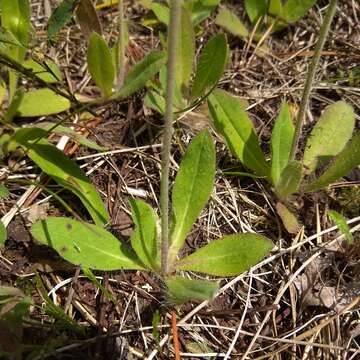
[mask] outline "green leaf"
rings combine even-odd
[[[56,64],[51,60],[50,59],[46,59],[43,64],[41,64],[31,59],[24,61],[23,65],[25,68],[30,69],[35,73],[37,77],[44,81],[48,83],[54,83],[59,82],[62,78],[62,76],[60,70]]]
[[[249,16],[251,23],[256,23],[256,22],[259,18],[260,17],[265,15],[267,11],[268,7],[268,0],[245,0],[245,8],[248,16]]]
[[[102,91],[104,96],[107,97],[111,95],[115,75],[115,71],[112,59],[111,52],[106,42],[100,34],[93,32],[90,36],[89,40],[89,44],[87,52],[87,60],[89,71],[92,77],[96,83]]]
[[[331,219],[337,226],[341,232],[341,233],[345,235],[348,245],[350,245],[354,243],[354,241],[353,236],[347,223],[345,218],[339,213],[333,210],[328,210],[328,214]]]
[[[58,34],[62,27],[69,23],[72,17],[74,11],[79,1],[80,0],[63,0],[54,11],[49,19],[48,23],[47,36],[48,40],[51,40],[54,36]]]
[[[258,175],[265,176],[269,176],[269,166],[266,161],[258,142],[258,139],[251,121],[244,110],[240,101],[223,90],[216,89],[208,98],[208,103],[211,117],[217,130],[223,135],[230,150],[246,167],[252,169]]]
[[[21,89],[17,89],[13,95],[11,99],[11,101],[6,111],[3,119],[5,123],[10,123],[18,114],[19,116],[19,108],[23,99],[25,94],[23,90]]]
[[[1,220],[0,221],[0,247],[4,245],[7,238],[7,232],[6,228]]]
[[[308,173],[312,173],[317,168],[339,153],[344,147],[351,137],[355,123],[355,116],[353,108],[343,101],[339,101],[329,106],[328,106],[314,127],[307,142],[304,154],[303,164]]]
[[[3,79],[0,76],[0,107],[2,103],[6,94],[6,85]]]
[[[0,199],[4,199],[8,197],[10,194],[9,190],[7,188],[4,184],[0,183]]]
[[[147,81],[157,74],[161,67],[166,63],[167,57],[165,52],[154,51],[150,53],[143,59],[132,67],[125,79],[122,88],[111,97],[116,98],[126,97],[131,95],[142,88],[146,85]]]
[[[300,231],[301,227],[295,215],[283,204],[281,202],[277,202],[276,207],[276,211],[278,215],[279,215],[286,230],[291,234],[296,234]]]
[[[36,140],[36,132],[42,129],[33,129],[22,129],[16,132],[12,140],[13,142],[17,142],[28,150],[27,154],[44,172],[50,176],[59,184],[63,187],[73,192],[83,203],[94,220],[96,224],[102,225],[109,221],[109,216],[105,208],[101,198],[81,168],[61,151],[54,146],[50,144],[44,139],[39,140],[32,144],[31,139]]]
[[[131,236],[131,244],[136,253],[139,258],[148,268],[158,272],[160,271],[160,257],[159,259],[160,252],[158,248],[159,245],[157,233],[157,224],[158,218],[151,206],[140,200],[131,200],[132,212],[132,216],[135,226],[135,228]]]
[[[249,32],[245,25],[241,22],[241,21],[233,12],[229,10],[224,8],[225,9],[221,9],[215,21],[215,23],[231,33],[236,36],[238,36],[242,38],[247,38],[249,34]]]
[[[36,123],[36,127],[43,129],[47,131],[51,131],[53,133],[61,135],[66,135],[80,144],[91,149],[99,151],[105,151],[109,149],[109,148],[102,146],[99,145],[93,141],[92,141],[88,139],[84,136],[73,130],[65,126],[54,124],[56,123],[45,122],[41,122],[43,123]]]
[[[174,261],[185,240],[185,239],[203,208],[209,199],[212,191],[215,174],[215,150],[213,141],[208,131],[203,129],[191,142],[181,162],[180,167],[173,186],[172,197],[173,214],[171,238],[169,253],[169,265]]]
[[[187,10],[183,8],[181,12],[181,31],[179,31],[179,35],[177,47],[176,66],[175,75],[176,73],[176,82],[180,89],[182,94],[186,93],[186,91],[189,87],[190,78],[191,78],[193,68],[193,64],[195,56],[195,40],[194,31],[191,19],[191,15]]]
[[[271,141],[271,178],[274,185],[279,181],[281,173],[284,169],[288,163],[292,145],[295,129],[291,116],[288,104],[283,103],[278,117],[276,120],[275,125],[272,132]]]
[[[172,276],[174,277],[167,278],[165,282],[167,287],[168,293],[168,301],[173,304],[179,305],[191,300],[200,301],[211,300],[214,296],[219,287],[218,283],[214,282],[199,280],[194,280],[185,278],[178,276]]]
[[[269,14],[274,17],[282,17],[283,11],[283,9],[282,0],[269,0],[268,13]]]
[[[229,235],[217,240],[213,241],[201,248],[197,250],[192,254],[182,259],[175,265],[178,270],[186,270],[199,272],[211,275],[222,276],[234,276],[242,273],[257,263],[272,249],[273,245],[270,240],[263,236],[251,233]]]
[[[164,24],[167,25],[169,24],[170,16],[169,9],[168,7],[158,3],[152,3],[150,7],[153,12],[158,20]]]
[[[317,179],[312,182],[306,186],[305,191],[312,192],[320,189],[325,187],[343,176],[347,175],[353,168],[357,167],[360,163],[360,133],[357,133],[354,137],[336,157],[327,170]]]
[[[92,32],[96,32],[101,35],[102,33],[102,27],[93,2],[90,0],[81,0],[76,10],[76,14],[77,20],[80,26],[82,33],[86,39],[90,39],[89,38]]]
[[[164,97],[159,94],[155,91],[148,91],[144,99],[144,105],[158,112],[162,115],[164,115],[165,111],[166,102]]]
[[[59,217],[50,217],[35,224],[31,228],[31,233],[37,241],[54,249],[65,259],[73,264],[96,270],[110,271],[124,269],[143,269],[136,257],[132,254],[130,250],[109,232],[102,228],[96,225],[83,223],[69,218]]]
[[[41,89],[31,90],[23,94],[21,101],[17,110],[17,115],[23,117],[31,117],[48,115],[55,114],[62,112],[69,109],[71,104],[69,100],[57,94],[51,90],[46,88]]]
[[[292,23],[297,21],[304,16],[305,16],[312,6],[314,6],[317,0],[287,0],[284,5],[282,14],[283,18],[288,22],[286,23]]]
[[[289,162],[286,166],[281,173],[279,180],[275,185],[276,192],[280,199],[284,199],[297,191],[298,191],[302,177],[302,164],[298,161],[294,160]]]
[[[25,46],[27,46],[29,40],[30,32],[30,9],[28,0],[3,0],[0,2],[1,8],[1,26],[10,31],[17,39],[21,43]]]
[[[193,99],[204,95],[206,91],[216,85],[223,74],[228,57],[228,52],[229,50],[225,34],[217,34],[208,41],[200,55],[191,94]]]
[[[220,2],[220,0],[192,0],[194,1],[189,1],[185,2],[184,7],[186,7],[191,14],[193,26],[195,26],[199,25],[199,24],[210,16],[212,11],[215,10],[216,6],[218,6]]]

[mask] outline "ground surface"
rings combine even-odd
[[[258,232],[271,238],[275,245],[271,255],[250,271],[233,279],[222,279],[219,293],[211,303],[190,303],[176,308],[182,357],[187,358],[223,358],[230,348],[232,359],[248,358],[291,359],[355,359],[360,357],[359,339],[360,329],[357,301],[360,291],[359,252],[356,248],[344,251],[339,234],[325,215],[329,208],[337,210],[353,222],[349,225],[358,229],[360,201],[360,176],[359,168],[325,192],[294,197],[290,203],[304,226],[297,235],[290,235],[283,228],[274,210],[275,200],[271,188],[263,181],[240,177],[223,176],[221,170],[239,166],[238,162],[230,156],[220,137],[213,132],[216,139],[218,172],[212,198],[187,240],[186,252],[225,234],[247,231]],[[148,358],[166,359],[173,357],[169,311],[163,299],[162,288],[154,276],[141,272],[99,273],[102,283],[116,297],[116,306],[110,301],[88,280],[80,275],[73,278],[76,270],[58,258],[56,254],[35,244],[29,233],[29,226],[39,211],[49,215],[60,215],[65,212],[54,199],[46,200],[46,193],[33,192],[8,225],[8,239],[0,254],[0,280],[2,285],[16,286],[28,294],[36,305],[24,325],[22,343],[40,345],[41,350],[30,358],[69,359],[125,359]],[[115,150],[105,157],[92,151],[69,142],[66,149],[84,168],[102,196],[111,216],[109,228],[124,241],[128,241],[132,226],[128,199],[137,195],[158,209],[160,148],[152,145],[161,143],[161,116],[143,106],[143,91],[134,96],[118,103],[112,102],[97,109],[100,115],[87,124],[88,137]],[[303,20],[264,40],[269,53],[265,58],[239,38],[228,35],[231,52],[230,62],[220,86],[248,101],[250,115],[260,136],[263,149],[268,152],[272,127],[282,101],[288,101],[295,109],[299,103],[312,50],[325,9],[326,1],[320,1]],[[341,0],[317,75],[301,143],[325,106],[343,98],[354,107],[359,128],[360,100],[360,4],[354,0]],[[47,5],[54,7],[53,1],[32,1],[33,24],[36,30],[35,49],[55,60],[63,69],[67,86],[85,95],[94,96],[97,91],[85,68],[85,43],[76,24],[67,27],[62,33],[62,40],[51,46],[45,43],[44,31],[48,14]],[[130,22],[130,40],[127,52],[129,63],[134,64],[150,50],[160,46],[156,31],[141,25],[145,10],[134,1],[126,1],[126,12]],[[205,116],[189,112],[180,119],[174,135],[172,171],[171,176],[175,175],[182,151],[200,128],[210,127]],[[12,196],[1,203],[1,215],[7,214],[29,187],[27,180],[33,180],[40,171],[27,162],[22,163],[9,173],[7,183]],[[46,291],[52,291],[51,300],[66,310],[75,321],[88,329],[85,337],[77,336],[69,325],[62,326],[40,310],[44,300],[39,294],[40,282]],[[106,37],[113,39],[115,35],[116,6],[99,11]],[[223,31],[214,24],[215,13],[204,24],[204,31],[196,42],[200,48],[213,33]],[[163,314],[159,331],[160,345],[156,343],[152,329],[153,314],[158,309]],[[242,2],[229,1],[229,6],[245,19]],[[64,198],[74,209],[81,205],[65,192]],[[4,169],[13,168],[14,159],[4,159]],[[74,114],[67,122],[68,126],[78,120]],[[26,119],[24,125],[39,119]],[[355,231],[353,236],[360,241],[359,233]],[[11,344],[15,350],[20,343]]]

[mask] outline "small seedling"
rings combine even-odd
[[[86,269],[103,270],[118,270],[123,269],[152,271],[165,282],[168,290],[168,300],[176,304],[191,300],[203,300],[211,298],[218,288],[218,283],[201,280],[184,279],[178,275],[182,271],[194,271],[215,276],[233,276],[245,271],[265,256],[272,249],[272,242],[263,236],[251,233],[230,235],[209,243],[189,255],[178,258],[181,249],[198,216],[210,198],[215,178],[215,147],[209,132],[205,130],[199,133],[191,142],[182,160],[173,186],[171,220],[169,218],[169,172],[172,126],[174,114],[174,97],[178,84],[178,58],[179,25],[182,19],[180,1],[172,1],[168,40],[168,61],[166,83],[167,92],[162,160],[161,195],[161,215],[159,220],[156,212],[148,204],[141,200],[131,200],[132,214],[135,228],[131,236],[131,248],[121,242],[96,221],[96,212],[91,212],[96,224],[88,224],[74,219],[49,217],[33,225],[31,229],[32,235],[41,243],[52,247],[65,259]],[[198,75],[199,84],[195,87],[200,93],[218,81],[210,76]],[[189,79],[181,77],[181,85],[187,86]]]

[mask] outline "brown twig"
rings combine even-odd
[[[177,325],[176,314],[174,310],[172,310],[171,315],[172,324],[173,340],[175,356],[175,360],[180,360],[180,347],[178,335]]]

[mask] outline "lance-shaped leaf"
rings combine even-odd
[[[307,142],[304,154],[303,164],[308,173],[312,173],[316,168],[323,164],[342,150],[351,137],[355,123],[355,117],[353,108],[343,101],[339,101],[329,106],[328,106],[314,127]]]
[[[79,1],[80,0],[63,0],[54,11],[48,21],[47,37],[49,40],[53,38],[60,31],[62,27],[69,23],[72,17],[74,11]]]
[[[215,174],[215,150],[212,138],[206,129],[197,135],[191,142],[181,162],[179,170],[174,183],[172,194],[173,218],[172,223],[171,242],[169,252],[169,263],[171,264],[175,259],[184,242],[186,237],[209,198],[211,194],[213,186]]]
[[[337,156],[325,172],[317,179],[312,182],[306,186],[305,191],[311,192],[318,190],[327,186],[333,182],[346,175],[354,168],[360,164],[360,133],[357,133],[354,137]]]
[[[238,36],[242,38],[247,38],[249,34],[249,32],[245,25],[242,22],[233,12],[229,10],[224,8],[225,9],[221,9],[215,21],[215,23],[231,33],[236,36]]]
[[[298,161],[294,160],[290,162],[286,166],[281,173],[279,180],[275,185],[276,192],[280,199],[284,199],[297,191],[298,191],[302,177],[302,164]]]
[[[0,247],[4,244],[7,238],[7,232],[6,228],[1,220],[0,221]]]
[[[263,236],[251,233],[245,233],[243,234],[237,234],[226,236],[218,240],[213,241],[201,248],[197,250],[192,254],[180,260],[175,266],[179,270],[187,270],[199,272],[211,275],[222,276],[234,276],[242,273],[257,263],[272,249],[273,245],[270,240]]]
[[[59,217],[50,217],[35,224],[31,228],[31,233],[37,241],[54,249],[66,260],[76,265],[87,267],[91,269],[107,271],[125,269],[141,269],[143,268],[134,254],[123,244],[109,232],[102,228],[96,225],[83,223],[69,218]]]
[[[62,112],[69,109],[71,105],[69,100],[57,94],[49,89],[45,88],[43,89],[39,89],[31,90],[23,94],[21,101],[17,109],[17,115],[23,117],[31,117],[48,115],[55,114]]]
[[[177,48],[176,65],[175,75],[176,73],[176,82],[180,89],[182,93],[188,89],[190,80],[192,73],[193,64],[195,56],[195,39],[193,27],[190,14],[184,7],[181,12],[181,30],[179,33]]]
[[[197,98],[205,94],[206,91],[216,85],[220,79],[224,71],[228,57],[228,46],[225,34],[217,34],[210,39],[205,46],[199,58],[192,90],[192,99]]]
[[[115,72],[111,52],[106,42],[100,34],[93,32],[90,36],[89,40],[89,44],[87,52],[87,59],[89,71],[92,77],[96,83],[100,88],[106,97],[110,96],[112,92],[112,88],[114,80]]]
[[[193,300],[198,301],[203,301],[212,299],[218,289],[218,283],[214,282],[199,280],[194,280],[185,278],[178,276],[174,276],[166,279],[165,284],[166,282],[169,303],[177,305]]]
[[[216,128],[225,139],[228,147],[235,156],[247,167],[255,171],[257,175],[265,176],[269,176],[269,166],[265,159],[259,144],[258,139],[251,121],[244,110],[242,104],[239,100],[222,90],[217,89],[208,97],[208,103],[211,117]]]
[[[254,23],[257,21],[260,16],[264,16],[266,14],[268,7],[268,1],[266,0],[245,0],[245,7],[247,14],[249,17],[251,22]]]
[[[288,163],[295,130],[288,104],[283,102],[278,118],[276,120],[275,125],[272,132],[271,141],[271,179],[275,185],[279,180],[282,172]]]
[[[353,236],[347,223],[345,218],[340,214],[334,210],[330,210],[329,209],[328,214],[331,219],[337,226],[341,232],[345,235],[347,242],[349,245],[353,244],[354,240]]]
[[[137,255],[146,267],[157,272],[160,270],[160,266],[158,246],[157,225],[157,216],[151,206],[140,200],[131,200],[132,212],[132,216],[135,226],[135,228],[131,236],[131,244]]]
[[[93,141],[90,140],[84,136],[77,132],[65,126],[56,124],[54,123],[46,122],[36,123],[36,127],[38,127],[59,135],[66,135],[80,144],[91,149],[99,151],[105,151],[109,149],[109,148],[102,146],[99,145]]]
[[[37,128],[31,129],[22,129],[16,132],[12,139],[8,143],[18,144],[28,150],[27,155],[47,174],[55,180],[58,184],[71,191],[80,199],[92,217],[96,224],[102,225],[109,221],[109,216],[105,208],[100,196],[81,168],[61,151],[54,146],[50,144],[44,139],[38,140],[39,135],[42,136],[47,131]]]
[[[169,23],[170,17],[170,12],[168,7],[158,3],[152,3],[150,7],[159,21],[166,25],[170,24]]]
[[[166,63],[167,57],[165,52],[159,52],[155,51],[150,53],[143,59],[132,67],[129,72],[125,78],[124,83],[121,89],[112,96],[112,98],[117,98],[129,96],[131,95],[145,86],[148,80],[149,80],[158,73],[161,67]]]

